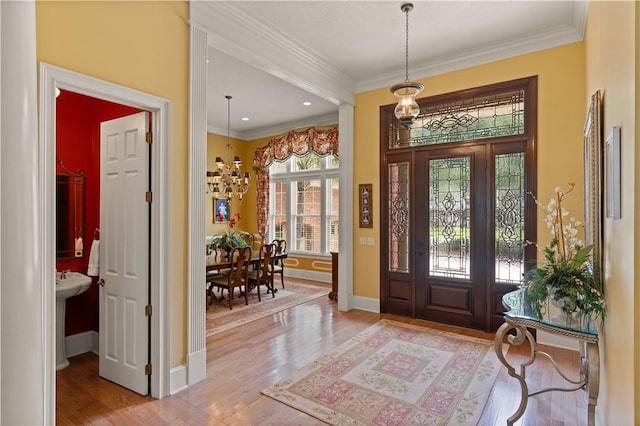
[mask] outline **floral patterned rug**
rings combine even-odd
[[[271,294],[265,294],[266,289],[262,287],[261,301],[259,301],[254,289],[249,295],[249,305],[245,305],[244,297],[235,297],[232,301],[233,309],[229,309],[228,299],[213,302],[206,312],[206,323],[207,337],[267,316],[306,302],[322,296],[327,297],[330,290],[330,284],[318,283],[312,281],[285,277],[285,289],[281,288],[279,276],[276,282],[277,291],[274,298]]]
[[[324,356],[288,378],[262,391],[266,395],[330,424],[345,425],[477,425],[501,366],[494,352],[493,342],[388,320],[382,320],[338,347],[332,354]]]

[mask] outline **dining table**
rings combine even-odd
[[[219,271],[231,268],[234,262],[225,255],[225,254],[218,250],[215,250],[206,256],[206,272],[207,282],[209,282],[209,277],[214,275]],[[249,266],[256,265],[260,262],[260,255],[259,257],[260,249],[252,249],[251,257],[249,261]],[[288,253],[285,252],[277,254],[272,257],[274,261],[288,258]],[[212,284],[208,288],[208,293],[212,300],[220,301],[224,298],[215,296],[212,290]],[[274,286],[273,290],[274,296],[277,290]]]
[[[227,256],[223,254],[218,251],[213,251],[211,254],[207,255],[206,264],[206,274],[219,270],[227,269],[231,267],[233,263]],[[252,249],[252,253],[249,262],[250,266],[258,264],[260,259],[259,254],[259,249]],[[285,259],[289,256],[287,252],[273,255],[272,259],[277,260]]]

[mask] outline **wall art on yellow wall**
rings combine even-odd
[[[359,226],[362,228],[373,228],[372,201],[372,184],[359,184]]]

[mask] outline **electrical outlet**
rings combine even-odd
[[[366,237],[360,237],[359,242],[360,245],[365,245],[367,244],[367,240]]]
[[[374,246],[375,244],[375,238],[373,237],[368,237],[367,242],[368,245],[370,246]]]

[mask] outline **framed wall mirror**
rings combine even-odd
[[[85,179],[83,175],[73,175],[57,174],[56,179],[56,254],[57,259],[65,259],[83,257],[84,245],[85,215],[84,207],[85,201]]]
[[[601,266],[602,262],[602,222],[603,154],[602,131],[601,93],[599,89],[592,95],[584,127],[584,179],[585,245],[593,245],[592,252],[594,275],[598,283],[602,282]]]

